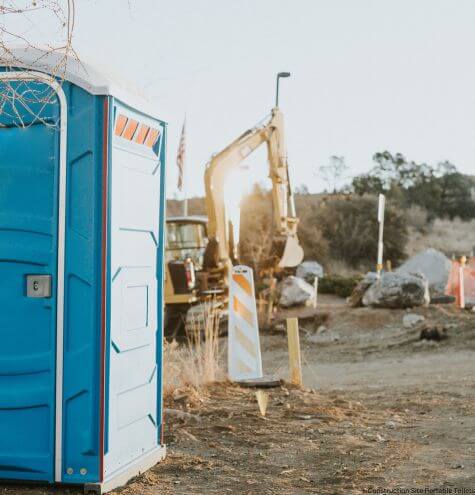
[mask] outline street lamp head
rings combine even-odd
[[[277,72],[276,83],[276,100],[275,107],[278,108],[279,100],[279,82],[280,78],[287,78],[291,76],[290,72],[279,72],[278,74]]]

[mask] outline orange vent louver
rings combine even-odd
[[[124,115],[119,115],[116,120],[115,131],[115,135],[119,135],[118,136],[122,135],[128,120]]]
[[[151,148],[155,145],[158,139],[160,132],[159,130],[154,128],[150,128],[150,130],[148,134],[144,144],[148,147]]]
[[[133,141],[138,144],[143,145],[149,148],[153,148],[157,141],[160,135],[160,130],[139,122],[122,114],[119,114],[116,119],[114,134],[129,141]]]
[[[138,121],[131,119],[129,119],[122,135],[122,137],[128,140],[132,140],[133,137],[138,126]]]
[[[150,128],[146,125],[141,123],[135,138],[134,141],[139,144],[143,144],[148,133]]]

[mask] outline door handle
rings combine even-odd
[[[26,277],[26,297],[31,298],[50,298],[52,291],[52,275],[28,274]]]

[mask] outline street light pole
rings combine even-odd
[[[276,100],[275,107],[278,107],[279,101],[279,82],[280,78],[287,78],[291,76],[290,72],[280,72],[277,74],[276,81]]]

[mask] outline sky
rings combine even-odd
[[[188,196],[203,195],[203,169],[210,157],[268,114],[274,104],[276,72],[291,71],[291,78],[281,81],[280,106],[286,120],[286,135],[291,177],[294,186],[304,185],[314,193],[328,187],[318,174],[318,167],[327,164],[331,155],[343,156],[348,166],[348,177],[369,171],[375,151],[402,152],[410,159],[434,164],[449,159],[464,173],[475,173],[475,65],[472,60],[475,43],[475,0],[83,0],[76,0],[74,47],[83,59],[127,79],[150,97],[161,118],[169,123],[167,188],[169,196],[183,197],[177,190],[176,152],[185,113],[187,124],[186,166],[185,183]],[[59,28],[47,19],[30,16],[15,27],[31,39],[53,43]],[[266,157],[262,149],[246,160],[245,181],[266,183]]]

